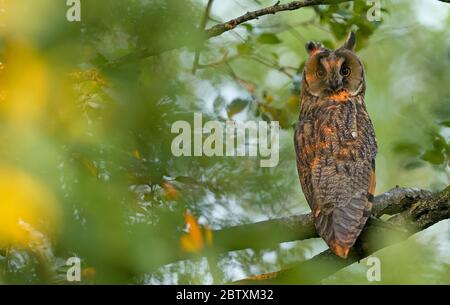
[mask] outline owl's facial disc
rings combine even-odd
[[[353,52],[346,49],[341,48],[334,51],[323,49],[314,54],[310,57],[305,66],[305,81],[307,85],[309,93],[316,96],[325,97],[331,96],[338,92],[345,92],[351,96],[358,94],[363,87],[364,78],[362,65],[359,60]]]
[[[334,95],[339,92],[343,92],[347,95],[352,96],[359,94],[364,88],[364,71],[361,62],[353,51],[355,44],[355,36],[352,32],[342,47],[335,50],[331,50],[324,48],[321,44],[311,42],[306,45],[306,49],[310,57],[305,64],[304,77],[306,85],[306,90],[312,95],[320,97],[328,97]]]
[[[329,56],[321,58],[320,61],[321,66],[325,69],[326,73],[326,77],[325,79],[327,91],[328,94],[332,94],[343,89],[344,83],[344,75],[340,72],[344,59],[341,57],[337,57],[333,51]]]

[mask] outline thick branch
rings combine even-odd
[[[313,224],[312,215],[308,214],[296,215],[227,228],[220,230],[213,231],[213,245],[202,253],[193,254],[180,251],[172,256],[165,256],[162,260],[155,262],[158,266],[170,263],[175,261],[194,258],[200,256],[216,255],[223,253],[250,248],[256,250],[265,249],[278,246],[280,243],[299,240],[304,240],[318,237]],[[384,214],[389,215],[411,209],[414,204],[432,196],[431,192],[424,190],[408,188],[402,188],[396,187],[383,194],[376,196],[374,200],[373,215],[378,217]],[[176,238],[173,243],[179,243]]]
[[[402,212],[388,219],[388,223],[394,225],[403,227],[409,230],[402,233],[394,232],[387,227],[379,226],[376,221],[369,221],[346,260],[335,255],[329,250],[324,251],[311,259],[300,263],[289,269],[278,272],[275,278],[263,281],[257,280],[248,280],[238,282],[240,283],[255,283],[259,284],[264,283],[312,283],[317,282],[333,274],[339,270],[364,258],[381,249],[402,241],[417,232],[423,230],[436,223],[442,220],[450,218],[450,187],[436,194],[432,194],[426,191],[396,188],[378,197],[377,213],[384,213],[382,206],[390,212],[392,206]],[[386,206],[385,202],[390,202],[390,206]],[[388,236],[390,238],[382,238]]]
[[[213,232],[214,242],[214,246],[218,252],[239,250],[249,248],[256,249],[262,249],[276,246],[282,242],[308,239],[318,237],[315,230],[311,213],[307,214],[297,215],[259,222],[250,224],[227,228]]]
[[[383,248],[405,240],[410,236],[442,220],[450,218],[450,186],[444,190],[436,193],[424,190],[397,187],[375,198],[372,212],[375,217],[395,214],[386,222],[376,219],[369,219],[363,231],[346,259],[339,258],[329,250],[324,251],[311,259],[297,264],[288,269],[276,272],[276,278],[265,280],[245,280],[237,283],[255,284],[268,283],[312,283],[321,281],[339,270],[360,260]],[[181,251],[166,255],[156,262],[154,267],[185,259],[193,259],[203,256],[214,258],[221,253],[249,248],[256,249],[262,249],[276,247],[279,243],[318,237],[315,231],[311,214],[302,214],[270,220],[213,231],[213,245],[202,252],[193,254]],[[174,239],[174,243],[178,243],[178,239]]]
[[[298,240],[303,240],[318,237],[313,224],[312,215],[310,214],[297,215],[264,221],[251,224],[238,226],[224,229],[213,232],[215,246],[220,253],[219,249],[230,251],[245,249],[247,248],[258,249],[270,248],[280,243]],[[373,215],[378,217],[384,214],[390,215],[401,212],[411,207],[412,204],[430,196],[431,192],[424,190],[409,188],[402,188],[396,187],[374,198]]]

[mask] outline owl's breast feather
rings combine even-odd
[[[335,101],[340,102],[346,101],[350,99],[350,96],[347,90],[343,89],[330,95],[329,98]]]

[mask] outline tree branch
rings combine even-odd
[[[257,249],[269,248],[278,245],[279,243],[319,237],[315,230],[311,213],[296,215],[249,224],[224,229],[213,232],[215,247],[229,251],[239,250],[248,248]],[[390,215],[407,210],[415,203],[432,195],[431,191],[411,188],[402,188],[396,187],[383,194],[375,197],[372,214],[377,218],[385,214]]]
[[[217,24],[206,30],[200,27],[200,31],[204,31],[200,34],[200,38],[197,43],[199,44],[213,37],[219,36],[223,33],[231,30],[240,24],[253,20],[265,15],[272,14],[283,11],[291,11],[310,6],[336,4],[353,1],[355,0],[306,0],[302,1],[294,1],[281,5],[279,0],[275,5],[247,13],[241,16],[224,23]],[[186,42],[181,40],[179,42],[175,42],[162,49],[145,48],[136,52],[121,57],[110,63],[106,64],[107,67],[111,67],[123,64],[125,62],[137,60],[152,56],[158,55],[164,52],[172,50],[186,46]]]
[[[389,224],[409,229],[403,233],[394,232],[388,228],[377,225],[377,221],[369,220],[366,226],[354,246],[351,250],[347,259],[343,259],[333,254],[329,249],[317,255],[311,259],[300,263],[293,267],[276,273],[275,278],[264,280],[244,280],[236,283],[247,284],[258,283],[256,284],[268,283],[272,284],[281,283],[287,284],[292,283],[316,283],[328,277],[341,269],[362,259],[381,249],[402,241],[403,241],[415,233],[425,229],[434,224],[442,220],[450,218],[450,186],[442,191],[434,194],[427,191],[412,189],[404,189],[396,188],[382,195],[377,197],[377,204],[374,204],[374,212],[379,215],[387,213],[390,214],[394,211],[400,212],[388,220]],[[379,238],[382,236],[389,236],[389,238]]]
[[[257,19],[262,16],[276,13],[284,11],[293,11],[305,7],[321,5],[327,5],[338,4],[348,2],[352,2],[355,0],[304,0],[302,1],[293,1],[283,4],[278,1],[272,6],[249,12],[236,18],[230,20],[226,22],[215,25],[205,30],[204,27],[200,27],[200,31],[203,31],[196,40],[198,45],[209,39],[220,35],[235,28],[239,25],[249,21]],[[145,58],[158,55],[165,52],[186,46],[186,41],[180,40],[159,49],[149,48],[145,48],[130,54],[126,55],[104,65],[107,67],[117,66],[129,61],[139,60]],[[439,0],[439,1],[448,3],[450,0]]]
[[[192,259],[201,256],[217,255],[222,253],[250,248],[256,250],[271,248],[278,246],[280,243],[300,240],[304,240],[318,237],[313,223],[312,214],[307,214],[295,215],[222,229],[213,231],[213,245],[202,252],[193,254],[181,251],[170,256],[166,256],[155,264],[159,266],[181,260],[188,259]],[[375,217],[379,217],[385,214],[390,215],[401,212],[403,216],[397,221],[391,220],[392,226],[400,224],[400,220],[405,218],[406,213],[414,209],[421,211],[418,207],[427,203],[429,198],[445,199],[441,193],[433,193],[429,191],[411,188],[404,188],[396,187],[383,194],[375,197],[372,213]],[[430,214],[431,218],[427,220],[430,225],[450,216]],[[392,233],[392,228],[385,228],[373,220],[368,222],[367,227],[371,226],[388,230]],[[420,221],[425,221],[428,213],[424,213]],[[326,252],[329,254],[320,254],[323,256],[335,256],[330,252]],[[448,198],[442,202],[448,207],[449,202]],[[450,193],[450,188],[446,188],[447,193]],[[351,258],[346,261],[352,263]]]
[[[261,9],[255,11],[249,12],[241,16],[224,23],[218,24],[206,30],[205,35],[207,39],[223,34],[223,33],[233,29],[237,26],[241,24],[258,18],[265,15],[274,14],[278,12],[285,11],[290,11],[299,9],[304,7],[327,4],[336,4],[353,1],[355,0],[305,0],[303,1],[294,1],[284,4],[280,4],[280,1],[278,1],[272,6]]]
[[[214,0],[208,0],[204,14],[199,28],[202,30],[204,30],[206,26],[209,16],[212,5]],[[200,47],[197,47],[195,52],[193,65],[192,70],[192,74],[195,74],[196,72],[200,57]]]

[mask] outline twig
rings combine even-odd
[[[220,35],[225,32],[233,29],[237,26],[241,24],[258,18],[265,15],[274,14],[278,12],[285,11],[296,10],[305,7],[318,5],[325,4],[336,4],[353,1],[355,0],[305,0],[303,1],[294,1],[284,4],[280,4],[280,1],[269,7],[264,8],[256,11],[249,12],[239,17],[232,19],[227,22],[216,25],[206,30],[206,37],[209,38],[214,37]]]
[[[285,67],[279,66],[278,65],[267,62],[265,60],[255,56],[252,56],[249,58],[269,68],[275,69],[276,70],[286,75],[287,77],[292,78],[293,78],[293,75],[287,72]]]
[[[207,6],[206,7],[205,12],[200,24],[199,28],[202,32],[205,29],[207,22],[209,18],[210,11],[214,0],[208,0]],[[197,47],[195,53],[194,57],[194,61],[192,69],[192,74],[195,74],[199,60],[200,56],[200,47]]]

